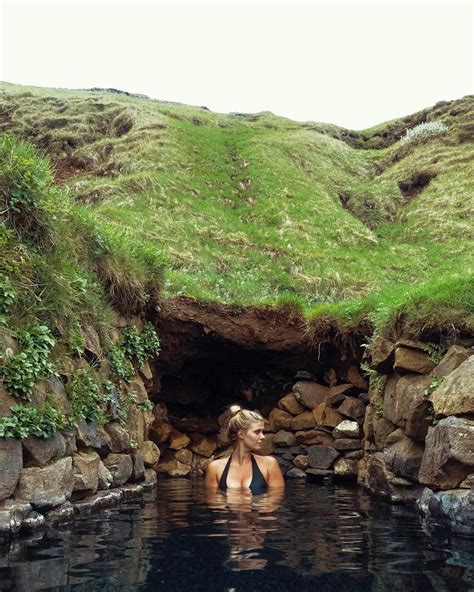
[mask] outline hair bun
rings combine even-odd
[[[234,416],[242,410],[242,408],[240,405],[234,404],[229,408],[229,412],[232,418]]]

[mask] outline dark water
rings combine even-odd
[[[250,493],[206,494],[201,482],[181,480],[160,481],[157,490],[147,494],[144,500],[78,519],[74,524],[41,532],[0,548],[0,590],[156,591],[319,591],[351,592],[360,591],[474,591],[474,545],[472,541],[440,534],[433,536],[424,532],[413,510],[372,500],[363,491],[341,486],[289,482],[285,494],[268,494],[252,497]]]

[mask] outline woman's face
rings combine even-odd
[[[256,450],[260,449],[263,443],[265,436],[263,432],[264,428],[264,422],[262,421],[252,423],[250,427],[246,430],[239,430],[239,436],[243,442],[248,448],[252,450]]]

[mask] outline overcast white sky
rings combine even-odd
[[[473,92],[473,4],[468,1],[454,0],[435,2],[426,0],[361,2],[357,0],[289,2],[220,0],[212,2],[174,0],[171,4],[160,0],[127,2],[62,0],[58,2],[1,0],[1,80],[26,85],[69,88],[112,87],[145,94],[155,98],[206,106],[217,112],[255,112],[266,110],[294,119],[330,122],[354,129],[362,129],[421,109],[442,100],[456,99]]]

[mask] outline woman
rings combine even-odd
[[[237,405],[233,405],[229,410],[231,415],[228,424],[229,439],[234,443],[234,449],[229,458],[216,459],[208,465],[205,480],[205,487],[224,490],[229,489],[249,489],[254,493],[261,493],[268,488],[284,488],[285,484],[280,468],[275,458],[271,456],[254,455],[262,446],[264,438],[264,421],[259,412],[243,409]]]

